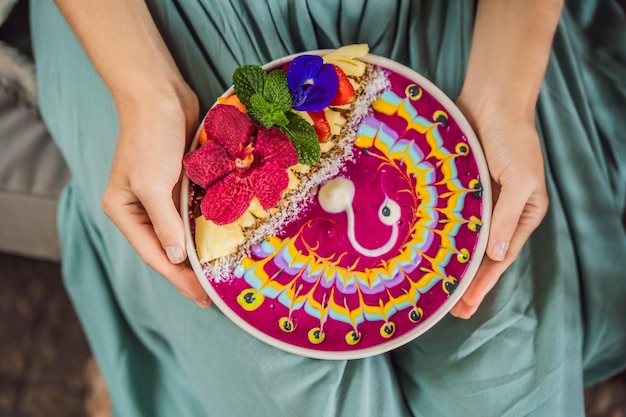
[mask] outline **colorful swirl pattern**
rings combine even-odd
[[[436,100],[412,81],[395,73],[389,73],[391,87],[374,102],[372,112],[359,126],[355,142],[355,158],[348,163],[341,175],[322,187],[298,220],[276,235],[251,248],[253,253],[236,268],[232,282],[215,284],[222,293],[237,293],[232,299],[224,298],[227,303],[252,325],[272,337],[299,347],[328,351],[345,351],[372,347],[409,332],[437,310],[456,288],[474,251],[481,227],[482,189],[477,166],[466,138],[461,130]]]

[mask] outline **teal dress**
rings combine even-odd
[[[52,1],[32,2],[32,23],[42,115],[69,164],[73,177],[61,200],[59,217],[65,282],[110,390],[113,408],[117,416],[183,417],[312,416],[375,417],[584,416],[583,387],[618,372],[626,363],[626,235],[623,218],[626,194],[626,19],[616,2],[568,0],[556,34],[535,118],[544,150],[550,205],[548,215],[470,321],[449,316],[420,338],[388,354],[352,361],[313,360],[282,352],[259,341],[238,328],[214,307],[204,311],[178,294],[171,285],[142,263],[122,235],[101,212],[101,198],[108,178],[118,130],[118,118],[110,95]],[[470,46],[475,6],[471,1],[274,0],[148,0],[150,10],[184,76],[199,96],[205,111],[229,84],[233,69],[244,63],[260,64],[291,53],[355,43],[369,43],[372,52],[405,63],[432,80],[454,99],[462,86]]]

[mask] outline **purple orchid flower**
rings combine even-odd
[[[294,96],[293,101],[293,109],[301,111],[321,111],[329,105],[337,93],[338,85],[338,77],[332,64],[324,64],[322,57],[314,55],[301,55],[293,60],[289,66],[287,73],[287,79],[289,87]]]

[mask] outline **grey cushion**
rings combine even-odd
[[[60,254],[56,224],[56,216],[58,197],[63,187],[69,179],[69,173],[60,153],[50,138],[44,125],[38,117],[25,108],[17,105],[0,90],[0,251],[8,252],[42,259],[59,260]]]
[[[49,260],[60,260],[60,253],[56,223],[56,216],[59,194],[69,179],[68,171],[61,155],[49,136],[43,123],[35,113],[37,108],[34,70],[32,63],[28,1],[9,0],[0,2],[0,251]]]

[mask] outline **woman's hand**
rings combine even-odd
[[[506,269],[516,258],[521,248],[544,217],[548,205],[541,148],[534,121],[535,109],[546,68],[553,38],[563,5],[563,0],[479,0],[477,9],[471,48],[465,80],[457,103],[478,135],[485,153],[494,189],[494,207],[487,246],[487,254],[469,288],[451,312],[455,316],[469,319]]]
[[[485,257],[474,279],[461,299],[450,312],[459,318],[468,318],[473,315],[484,298],[497,282],[502,274],[516,258],[523,245],[544,217],[548,206],[548,200],[545,183],[543,159],[538,136],[532,117],[518,117],[503,111],[495,111],[491,114],[481,114],[476,112],[462,95],[457,103],[475,129],[483,147],[492,179],[494,206]]]
[[[87,2],[78,2],[71,0],[54,0],[78,37],[95,67],[110,90],[118,111],[120,122],[120,132],[109,182],[103,198],[103,209],[146,263],[169,280],[179,291],[203,307],[209,306],[209,300],[190,268],[183,263],[186,258],[183,224],[176,207],[183,155],[187,141],[195,131],[198,119],[198,100],[181,75],[143,0],[91,0]]]
[[[120,132],[109,182],[103,198],[103,208],[105,213],[122,232],[143,260],[172,283],[181,293],[205,309],[211,303],[190,267],[184,263],[186,258],[184,228],[177,207],[183,154],[197,126],[198,114],[198,100],[186,84],[174,87],[167,85],[157,86],[141,100],[129,100],[117,103],[120,117]]]

